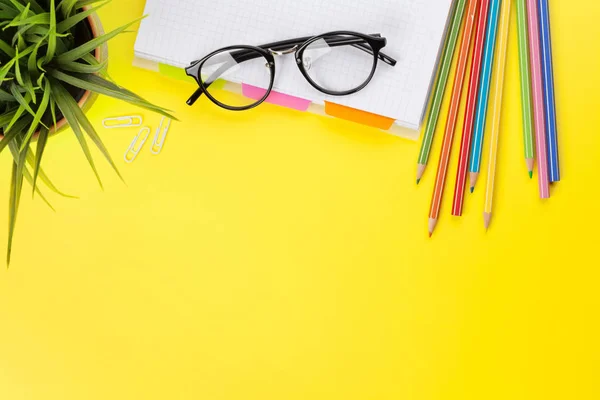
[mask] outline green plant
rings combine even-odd
[[[96,131],[74,97],[84,91],[110,96],[164,115],[171,118],[167,111],[150,103],[107,79],[106,62],[99,62],[92,53],[115,36],[125,31],[139,19],[98,37],[83,37],[88,17],[111,1],[87,0],[0,0],[0,134],[4,136],[0,141],[0,153],[7,147],[13,156],[9,205],[7,264],[10,259],[17,214],[24,180],[31,184],[33,191],[49,204],[37,185],[38,179],[49,189],[65,197],[52,183],[41,167],[42,157],[50,135],[55,129],[58,120],[64,117],[72,129],[95,175],[102,185],[86,140],[92,140],[120,177],[116,166]],[[100,4],[90,8],[95,2]]]

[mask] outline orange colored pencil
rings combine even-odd
[[[439,162],[432,199],[429,217],[429,235],[432,235],[438,220],[452,146],[460,104],[471,44],[476,17],[480,2],[479,0],[469,0],[467,15],[462,37],[451,100]]]

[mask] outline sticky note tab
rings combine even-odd
[[[160,74],[176,79],[183,80],[188,80],[192,78],[188,77],[184,69],[182,68],[176,67],[161,63],[158,63],[158,70]]]
[[[310,105],[312,101],[272,91],[266,101],[266,102],[301,111],[306,111]],[[242,92],[244,96],[252,99],[259,100],[264,97],[266,90],[258,87],[246,84],[242,84]]]
[[[374,127],[384,130],[390,129],[395,121],[394,119],[352,108],[325,101],[325,112],[331,116]]]

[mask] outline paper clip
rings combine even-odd
[[[170,128],[171,123],[171,119],[168,119],[167,125],[163,127],[165,117],[162,117],[160,124],[156,131],[152,145],[151,150],[152,154],[158,155],[161,152],[164,145],[167,134]],[[162,129],[162,135],[160,134]]]
[[[151,133],[151,129],[149,127],[145,127],[140,130],[131,143],[124,155],[124,160],[128,163],[132,163],[136,158],[148,138],[149,134]],[[141,141],[139,140],[143,132],[147,132]],[[135,147],[138,142],[139,141],[139,144],[137,150]]]
[[[138,115],[134,115],[130,116],[126,116],[110,118],[105,118],[102,122],[103,127],[107,129],[123,128],[134,127],[138,127],[142,125],[143,121],[142,117]]]

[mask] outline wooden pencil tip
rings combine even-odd
[[[475,172],[471,172],[469,176],[470,180],[471,193],[473,193],[475,187],[479,176],[479,173]]]
[[[434,231],[437,224],[437,219],[431,218],[429,218],[428,229],[430,239],[432,236]]]
[[[417,169],[417,174],[416,176],[417,182],[421,182],[420,181],[424,173],[426,166],[425,164],[418,164]]]
[[[526,158],[526,162],[528,173],[529,171],[530,178],[534,177],[533,176],[534,164],[535,160],[532,158]]]
[[[490,225],[491,219],[491,213],[485,213],[484,211],[484,224],[486,231],[487,231]]]

